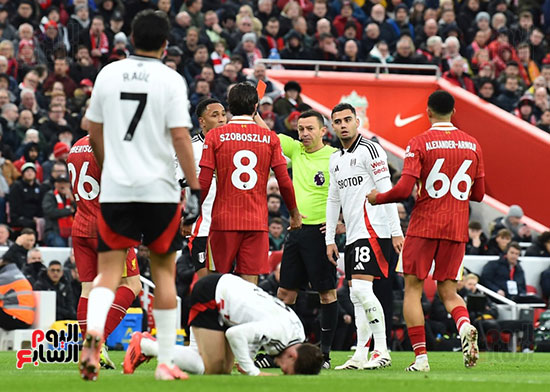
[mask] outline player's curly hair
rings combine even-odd
[[[324,358],[319,348],[316,346],[309,343],[303,343],[296,349],[298,356],[294,364],[294,374],[311,375],[315,375],[319,374],[323,364]]]
[[[434,112],[438,115],[442,115],[443,116],[451,114],[453,111],[455,102],[452,95],[446,91],[442,90],[437,90],[430,95],[428,99],[428,107]]]
[[[245,83],[239,83],[232,88],[231,89],[228,94],[228,102],[229,110],[234,116],[243,115],[254,115],[258,101],[258,95],[255,87],[249,83],[243,82]]]

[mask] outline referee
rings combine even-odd
[[[279,133],[282,151],[291,161],[294,188],[299,211],[304,215],[302,229],[290,232],[284,247],[280,275],[280,285],[277,296],[288,305],[293,305],[296,301],[298,290],[310,284],[312,289],[319,292],[321,307],[321,349],[324,356],[323,368],[330,369],[330,350],[336,329],[337,323],[336,265],[329,260],[326,254],[324,234],[321,230],[326,221],[326,208],[329,180],[329,158],[336,149],[323,144],[322,137],[327,132],[322,114],[312,110],[301,113],[298,119],[298,135],[301,142]]]

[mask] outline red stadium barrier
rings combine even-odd
[[[528,217],[524,220],[537,231],[544,231],[550,224],[550,210],[547,206],[550,185],[545,170],[550,167],[550,135],[508,113],[453,85],[442,79],[437,80],[434,76],[378,75],[363,73],[331,72],[319,72],[318,76],[312,71],[272,70],[268,72],[270,78],[283,84],[290,80],[297,80],[302,85],[302,96],[309,105],[325,114],[335,105],[343,101],[353,104],[357,109],[367,135],[374,133],[379,137],[384,148],[401,157],[409,139],[429,128],[429,122],[425,113],[427,97],[436,89],[441,88],[451,92],[455,98],[457,112],[453,119],[454,124],[477,138],[483,150],[486,172],[487,203],[506,214],[509,204],[520,204]]]

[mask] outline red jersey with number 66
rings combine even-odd
[[[77,204],[77,210],[74,219],[72,230],[72,236],[95,238],[97,237],[97,218],[100,214],[99,197],[101,172],[93,154],[93,151],[89,141],[89,136],[85,136],[77,141],[72,147],[67,160],[68,168],[74,196]]]
[[[444,239],[461,242],[468,242],[469,199],[471,188],[475,181],[483,181],[484,170],[481,147],[476,139],[455,127],[451,123],[433,123],[429,130],[411,139],[406,149],[404,162],[403,173],[417,178],[418,192],[418,198],[412,212],[408,228],[407,235],[427,238]]]
[[[200,166],[215,170],[217,183],[216,196],[213,207],[211,230],[226,231],[267,231],[267,193],[266,189],[271,167],[286,165],[286,161],[282,154],[280,142],[275,132],[260,127],[248,116],[234,116],[228,124],[209,131],[205,139]]]

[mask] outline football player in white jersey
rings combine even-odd
[[[396,252],[400,252],[403,242],[403,236],[395,204],[388,204],[380,207],[371,205],[366,201],[366,196],[372,188],[389,190],[392,186],[385,151],[377,144],[361,136],[357,131],[359,124],[354,107],[344,103],[334,107],[331,116],[333,127],[343,146],[341,150],[332,154],[329,165],[330,179],[327,207],[326,241],[328,257],[337,260],[339,256],[338,248],[335,244],[335,232],[341,206],[346,227],[345,270],[346,278],[350,284],[350,297],[354,306],[358,340],[356,350],[352,358],[336,369],[374,369],[391,366],[391,358],[387,349],[385,320],[383,309],[373,290],[373,280],[388,277],[392,243]],[[374,340],[374,349],[369,361],[367,343],[372,333]]]
[[[102,169],[100,203],[101,213],[98,219],[98,274],[89,297],[87,317],[88,328],[81,356],[79,370],[84,380],[96,380],[99,370],[99,352],[102,344],[105,321],[123,270],[127,248],[142,243],[150,248],[152,276],[156,284],[154,317],[158,333],[159,355],[155,378],[163,380],[182,379],[188,377],[173,362],[173,349],[176,339],[177,302],[174,281],[175,251],[181,248],[182,240],[179,228],[181,214],[179,185],[174,181],[173,157],[176,153],[192,192],[187,201],[185,216],[187,224],[192,224],[199,214],[200,187],[196,175],[189,129],[192,125],[188,111],[187,86],[181,75],[164,65],[160,60],[167,44],[170,28],[168,17],[161,11],[146,10],[139,13],[132,22],[132,39],[135,49],[135,55],[104,67],[97,77],[86,117],[89,121],[90,142],[98,163]]]
[[[199,351],[184,347],[179,348],[175,357],[175,363],[183,370],[198,374],[230,374],[236,360],[241,373],[253,376],[274,374],[263,373],[254,365],[253,358],[261,347],[269,354],[275,356],[275,362],[281,369],[284,374],[319,374],[324,359],[319,348],[309,343],[304,343],[305,337],[303,325],[297,315],[279,299],[271,296],[253,284],[233,275],[210,274],[197,282],[191,294],[190,326],[196,337]],[[125,373],[131,373],[142,363],[157,354],[157,345],[150,335],[136,332],[132,337],[124,362],[132,364],[125,368]]]
[[[201,214],[199,218],[192,227],[184,226],[182,234],[186,236],[190,235],[188,247],[191,254],[191,258],[199,279],[207,275],[209,271],[206,267],[206,250],[207,238],[209,233],[211,220],[211,214],[216,192],[216,184],[214,181],[210,188],[207,196],[202,205]],[[199,162],[200,162],[204,145],[204,137],[210,130],[227,123],[227,119],[226,110],[219,100],[212,98],[207,98],[200,101],[197,106],[195,111],[199,122],[201,132],[196,135],[192,138],[192,143],[197,177],[200,172]],[[176,175],[181,186],[187,188],[187,182],[176,160]]]

